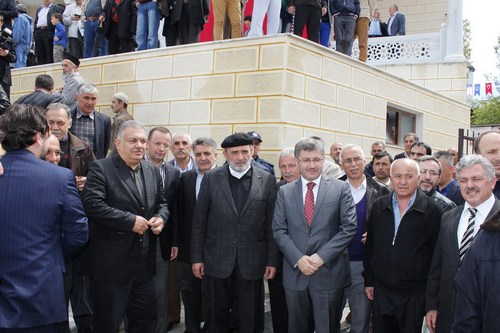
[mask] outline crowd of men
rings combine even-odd
[[[99,90],[91,83],[78,83],[78,59],[71,57],[63,61],[64,85],[75,86],[76,102],[53,90],[53,79],[47,75],[37,76],[33,93],[23,97],[0,117],[0,141],[5,152],[0,165],[0,332],[69,332],[68,311],[69,303],[79,332],[117,333],[124,324],[128,332],[166,332],[180,321],[180,298],[184,304],[186,332],[262,332],[264,328],[264,281],[268,280],[274,332],[339,332],[344,305],[349,304],[351,332],[421,332],[424,321],[430,332],[493,331],[500,323],[496,310],[500,304],[496,275],[500,270],[496,259],[500,252],[498,211],[500,206],[500,131],[487,131],[475,139],[474,154],[458,159],[456,148],[435,152],[413,132],[404,136],[404,152],[393,158],[379,140],[371,145],[369,163],[360,145],[335,143],[329,148],[332,161],[327,159],[323,140],[319,137],[307,137],[279,153],[278,166],[282,178],[277,184],[274,166],[258,155],[264,138],[255,131],[231,134],[220,143],[224,163],[217,167],[218,144],[210,137],[193,138],[187,133],[171,133],[165,126],[147,130],[128,113],[129,97],[119,91],[110,102],[113,119],[95,110]],[[174,156],[167,162],[168,150]]]
[[[164,45],[169,46],[199,42],[201,33],[210,13],[210,2],[206,0],[188,2],[159,0],[76,0],[60,3],[53,0],[43,0],[33,18],[29,16],[27,5],[10,0],[4,0],[0,5],[0,13],[5,19],[4,27],[12,30],[12,40],[16,47],[11,47],[10,54],[0,54],[0,59],[14,68],[22,68],[31,65],[58,62],[64,52],[78,59],[157,48],[160,44],[159,37],[160,29],[165,41]],[[367,62],[368,37],[405,35],[405,16],[399,13],[397,4],[390,5],[388,23],[381,22],[375,0],[333,0],[327,1],[293,0],[282,1],[272,0],[256,0],[253,7],[251,27],[246,32],[243,18],[246,0],[214,0],[212,4],[214,15],[214,40],[246,36],[262,36],[265,32],[269,35],[290,31],[301,37],[307,27],[307,38],[328,47],[331,39],[330,34],[333,26],[337,51],[351,56],[353,40],[358,39],[360,52],[359,60]],[[11,83],[5,78],[2,83],[7,94]],[[267,28],[262,27],[266,16]],[[163,20],[163,29],[159,26]]]

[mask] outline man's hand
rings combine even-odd
[[[180,248],[176,247],[171,247],[171,251],[170,260],[175,260],[177,258],[178,254],[178,249]]]
[[[365,287],[365,294],[367,298],[371,301],[373,301],[374,291],[374,287]]]
[[[327,12],[327,8],[326,7],[322,7],[322,16],[324,16]]]
[[[136,216],[136,218],[134,226],[132,230],[132,231],[141,235],[148,229],[149,225],[149,223],[144,217],[140,216]]]
[[[57,41],[55,42],[59,41],[59,38],[58,37],[54,37],[54,41]]]
[[[83,191],[86,179],[87,179],[87,177],[79,176],[75,176],[75,180],[77,187],[80,192]]]
[[[308,276],[316,272],[317,268],[315,262],[308,256],[304,255],[298,260],[297,265],[301,272]]]
[[[198,278],[201,279],[203,278],[204,272],[204,264],[202,263],[193,263],[192,266],[193,275]]]
[[[287,8],[287,12],[291,15],[293,15],[295,12],[295,6],[290,6]]]
[[[435,333],[436,322],[437,316],[437,310],[431,310],[427,312],[425,318],[427,327],[431,333]]]
[[[361,244],[362,242],[362,244],[366,244],[367,238],[367,232],[366,232],[362,234]]]
[[[4,171],[3,167],[0,161],[0,175],[3,175]]]
[[[315,266],[318,270],[324,263],[324,262],[319,256],[316,252],[315,254],[311,255],[310,258],[315,265]]]
[[[271,266],[266,266],[264,277],[264,278],[270,280],[268,279],[273,279],[276,273],[276,268]]]
[[[152,217],[148,222],[148,224],[154,234],[157,235],[162,231],[164,226],[164,222],[162,218],[158,217]]]
[[[99,21],[100,22],[104,22],[105,21],[105,17],[101,15],[101,17],[100,15],[98,19]]]
[[[0,48],[0,56],[7,56],[9,54],[9,50],[7,50]]]

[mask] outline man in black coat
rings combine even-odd
[[[135,1],[129,0],[115,1],[117,0],[106,0],[102,13],[99,17],[99,21],[104,22],[104,34],[108,40],[108,54],[115,54],[129,52],[133,50],[132,44],[133,42],[132,35],[136,34],[137,18],[137,9]]]
[[[122,124],[115,142],[118,154],[97,161],[93,163],[88,174],[83,194],[84,207],[91,225],[89,245],[91,283],[93,288],[93,333],[119,333],[121,321],[126,313],[128,320],[128,332],[133,333],[149,332],[149,328],[154,311],[154,297],[153,276],[155,272],[156,252],[155,236],[161,233],[169,217],[160,171],[143,159],[145,153],[147,140],[144,126],[132,119]]]
[[[16,100],[15,104],[30,104],[38,106],[44,109],[46,109],[48,105],[55,103],[62,103],[62,96],[59,94],[56,95],[52,93],[54,89],[54,82],[51,76],[46,74],[41,74],[36,77],[35,82],[35,92],[22,96],[17,100]]]
[[[162,35],[165,36],[166,46],[172,46],[177,45],[177,40],[180,45],[200,42],[199,41],[200,33],[208,17],[210,9],[209,2],[208,0],[191,0],[188,2],[181,0],[173,0],[169,14],[165,19]]]
[[[365,292],[368,298],[373,301],[373,332],[393,332],[420,333],[425,312],[425,289],[427,281],[427,276],[440,227],[441,211],[437,204],[418,189],[418,163],[408,158],[402,158],[394,161],[391,167],[391,179],[394,191],[389,194],[377,199],[373,205],[367,224],[367,238],[364,264]]]
[[[273,240],[271,226],[276,196],[276,181],[268,172],[251,165],[253,148],[252,138],[245,133],[236,133],[226,138],[221,145],[224,150],[224,156],[228,163],[207,173],[203,179],[197,201],[193,223],[191,254],[192,269],[195,276],[206,281],[208,306],[209,333],[226,332],[229,327],[230,310],[236,297],[238,313],[237,325],[241,333],[257,331],[260,307],[259,303],[263,292],[263,277],[270,279],[274,277],[278,260],[278,250]]]
[[[51,16],[55,13],[63,14],[63,9],[58,5],[52,3],[52,0],[43,0],[42,5],[37,10],[35,16],[33,37],[35,42],[35,52],[37,59],[37,65],[53,63],[53,39],[55,31],[55,27],[51,22]]]

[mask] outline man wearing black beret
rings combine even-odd
[[[271,226],[276,196],[276,181],[268,172],[252,166],[253,142],[252,137],[245,133],[237,133],[227,137],[221,144],[227,164],[210,171],[204,176],[198,198],[193,222],[191,262],[194,275],[205,280],[208,309],[209,332],[227,332],[229,327],[229,318],[234,299],[236,299],[237,317],[237,324],[240,333],[261,331],[259,318],[263,317],[261,302],[263,293],[263,277],[271,280],[274,276],[278,259],[278,251],[273,239]]]

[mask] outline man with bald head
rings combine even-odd
[[[373,205],[367,224],[368,233],[365,251],[364,271],[365,283],[365,291],[368,299],[373,300],[373,332],[397,332],[414,333],[421,332],[422,324],[425,313],[425,290],[429,268],[440,227],[441,211],[438,205],[418,189],[419,166],[416,161],[406,158],[402,158],[394,161],[391,166],[390,175],[394,190],[389,194],[377,199]]]
[[[474,150],[476,154],[479,154],[488,159],[494,167],[497,180],[494,190],[494,195],[500,199],[500,131],[488,131],[483,133],[475,140],[474,145]]]

